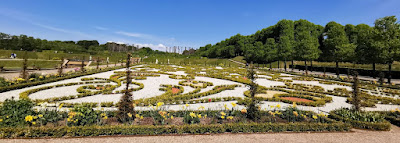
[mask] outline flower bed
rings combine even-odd
[[[378,117],[381,115],[378,113],[371,112],[367,112],[357,113],[357,112],[346,109],[338,109],[340,110],[335,110],[330,112],[329,115],[330,118],[345,122],[346,123],[350,123],[353,127],[358,128],[364,129],[379,130],[387,131],[391,129],[391,124],[382,118],[384,117]],[[373,115],[367,115],[369,114],[375,114]]]
[[[60,76],[54,78],[50,78],[46,80],[35,81],[23,83],[16,84],[3,87],[0,87],[0,93],[3,92],[19,89],[25,88],[28,87],[35,86],[48,83],[54,82],[62,80],[74,78],[82,76],[95,74],[97,73],[109,71],[117,69],[122,67],[114,67],[112,68],[107,68],[103,70],[93,70],[88,72],[82,73],[77,73],[68,75]]]

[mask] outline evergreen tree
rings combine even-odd
[[[252,63],[248,66],[248,70],[247,77],[251,81],[249,85],[250,89],[250,103],[247,104],[247,118],[248,118],[255,121],[256,120],[260,119],[261,115],[258,109],[258,105],[259,101],[255,98],[255,95],[257,91],[258,85],[254,82],[256,77],[255,77],[256,72],[255,72],[253,63]]]
[[[129,86],[132,81],[131,82],[130,67],[130,63],[131,55],[132,54],[128,53],[127,58],[126,69],[127,67],[126,74],[126,87],[124,95],[121,98],[119,103],[118,104],[118,108],[117,117],[120,122],[127,122],[133,120],[135,116],[133,116],[135,113],[133,103],[132,95],[129,90]]]

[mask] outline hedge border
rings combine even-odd
[[[389,121],[391,123],[395,125],[400,127],[400,118],[397,118],[393,116],[386,115],[385,119]]]
[[[124,68],[122,67],[113,67],[111,68],[106,68],[101,70],[97,70],[89,72],[82,73],[78,73],[71,75],[67,75],[55,78],[54,78],[47,80],[33,82],[18,84],[12,85],[5,87],[0,87],[0,93],[24,88],[29,87],[45,84],[59,81],[68,79],[75,78],[83,76],[91,75],[99,73],[106,72],[114,70]]]
[[[156,126],[150,125],[126,125],[104,126],[76,126],[70,127],[66,126],[58,127],[37,127],[15,128],[7,127],[9,128],[0,128],[0,138],[20,138],[59,137],[79,137],[83,136],[124,135],[146,135],[185,134],[210,134],[230,132],[233,133],[245,133],[280,132],[311,132],[334,131],[350,131],[351,125],[349,124],[338,122],[333,123],[246,123],[215,124],[207,125],[201,125],[197,124],[193,125],[182,125],[178,126],[174,125],[160,125]]]
[[[379,122],[367,122],[354,120],[348,119],[346,119],[334,113],[334,111],[330,111],[332,112],[329,112],[329,118],[330,118],[347,123],[350,123],[354,128],[367,129],[383,131],[389,131],[391,128],[391,123],[387,122],[389,121]]]

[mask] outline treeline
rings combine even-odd
[[[352,62],[357,63],[372,64],[375,73],[375,63],[389,64],[389,74],[390,74],[392,62],[400,60],[400,26],[395,16],[387,16],[376,20],[373,27],[365,24],[354,25],[348,24],[344,26],[333,21],[328,23],[324,26],[318,25],[302,19],[297,21],[287,20],[281,20],[275,25],[260,30],[253,34],[246,36],[238,34],[213,45],[209,44],[196,50],[196,54],[211,58],[232,58],[236,56],[244,56],[246,61],[263,64],[270,63],[276,61],[284,61],[286,71],[286,61],[298,60],[304,61],[307,68],[307,61],[323,61],[336,62],[336,68],[339,62]]]
[[[35,38],[30,36],[24,35],[19,35],[19,36],[2,33],[0,31],[0,49],[9,50],[33,51],[40,52],[45,50],[62,51],[65,53],[89,53],[93,55],[99,53],[107,51],[112,52],[138,52],[142,54],[162,53],[158,51],[154,51],[147,47],[140,48],[133,45],[121,44],[113,42],[108,42],[104,44],[99,44],[98,40],[91,40],[69,41],[58,41],[60,40],[53,41],[49,41],[45,39]],[[142,48],[144,50],[138,50]]]

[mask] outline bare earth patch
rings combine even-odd
[[[264,93],[256,94],[255,97],[272,98],[274,95],[279,94],[288,94],[285,92],[279,91],[267,90],[267,93]]]

